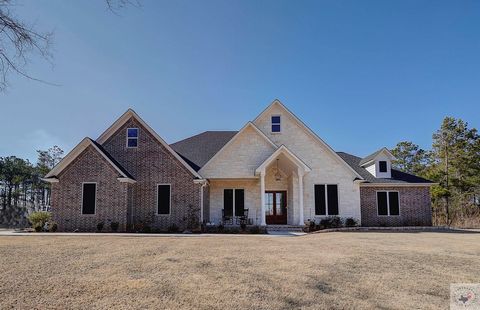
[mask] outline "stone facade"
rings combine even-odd
[[[132,223],[134,227],[145,226],[159,230],[166,230],[173,224],[183,229],[187,217],[192,215],[200,219],[200,184],[195,184],[193,174],[177,159],[148,131],[136,119],[132,117],[105,142],[102,146],[138,181],[132,185]],[[157,184],[171,184],[171,206],[169,215],[158,215],[156,202]],[[126,148],[126,128],[139,128],[138,148]]]
[[[403,186],[381,186],[375,187],[365,186],[360,188],[361,204],[362,226],[432,226],[432,220],[431,203],[430,194],[430,190],[428,186],[407,187]],[[399,191],[399,209],[400,211],[398,216],[378,216],[376,191]]]
[[[110,230],[110,222],[118,222],[120,231],[125,230],[127,225],[127,196],[129,184],[118,182],[119,173],[106,161],[101,154],[90,145],[58,176],[59,182],[52,184],[52,208],[53,220],[57,222],[59,231],[95,231],[98,223],[104,222],[105,230]],[[97,196],[95,214],[82,215],[82,187],[83,182],[97,182]]]

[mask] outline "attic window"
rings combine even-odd
[[[277,133],[281,132],[281,117],[279,116],[272,116],[271,119],[271,123],[272,127],[271,129],[272,133]]]
[[[127,128],[127,148],[137,148],[138,146],[138,128]]]
[[[379,161],[379,172],[386,173],[387,171],[387,162],[385,161]]]

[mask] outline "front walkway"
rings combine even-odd
[[[47,232],[27,232],[18,230],[4,229],[0,229],[0,236],[73,236],[86,237],[90,236],[101,237],[105,236],[126,237],[176,237],[196,238],[213,237],[243,237],[247,236],[260,237],[292,237],[305,235],[307,233],[300,232],[278,231],[270,232],[267,234],[199,234],[167,233],[152,233],[148,234],[142,233],[100,233],[78,232],[57,232],[53,233]]]

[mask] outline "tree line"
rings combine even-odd
[[[0,225],[9,226],[22,226],[26,224],[26,217],[30,212],[42,210],[47,211],[50,205],[50,184],[40,180],[62,159],[64,151],[57,146],[44,150],[37,150],[38,157],[37,162],[34,166],[28,159],[24,159],[14,156],[0,157]]]
[[[431,190],[433,221],[435,225],[451,225],[467,227],[480,227],[480,137],[476,128],[469,128],[468,124],[462,120],[451,117],[445,117],[439,129],[432,135],[432,145],[430,150],[424,150],[411,141],[403,141],[397,144],[391,153],[398,159],[393,163],[397,169],[423,177],[437,183]]]

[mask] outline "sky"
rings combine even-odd
[[[390,148],[400,141],[409,140],[427,149],[431,147],[431,136],[446,115],[466,120],[471,127],[480,128],[480,1],[405,0],[399,1],[283,0],[158,1],[140,0],[141,7],[127,7],[114,14],[108,10],[104,0],[16,0],[13,10],[17,16],[43,31],[54,31],[53,64],[34,56],[26,69],[30,75],[58,85],[52,86],[10,75],[8,92],[0,93],[0,156],[16,155],[36,163],[36,150],[58,145],[68,152],[85,137],[96,138],[128,108],[132,108],[169,144],[207,130],[238,130],[248,121],[252,120],[275,99],[279,99],[335,150],[365,156],[384,146]]]

